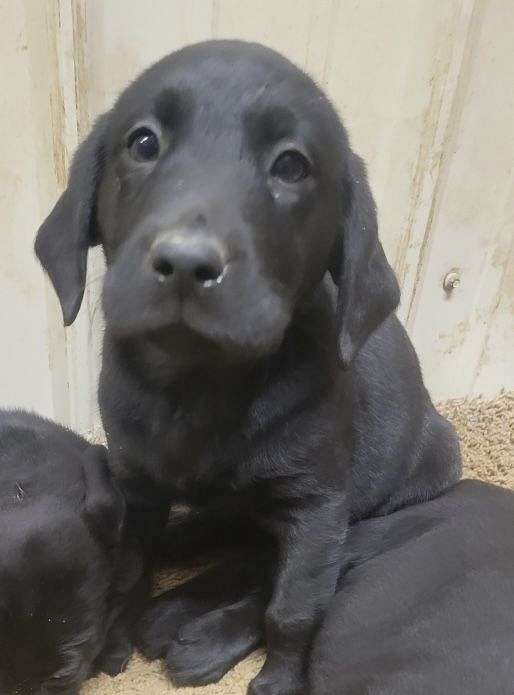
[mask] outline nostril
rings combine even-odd
[[[198,266],[195,270],[195,277],[198,282],[205,284],[209,284],[212,282],[216,282],[221,276],[222,272],[219,268],[209,264],[203,264]]]
[[[157,257],[153,259],[152,266],[156,273],[163,277],[168,277],[172,275],[174,271],[173,264],[166,258]]]

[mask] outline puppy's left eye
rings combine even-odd
[[[306,178],[310,175],[310,163],[303,154],[296,150],[286,150],[279,155],[274,162],[271,169],[271,175],[287,183],[297,183]]]
[[[127,147],[131,157],[138,162],[149,162],[154,161],[159,157],[160,148],[158,136],[148,127],[141,127],[132,132],[129,137],[127,143]]]

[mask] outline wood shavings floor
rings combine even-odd
[[[479,478],[514,488],[514,393],[505,393],[491,401],[479,398],[471,400],[455,400],[439,406],[441,410],[455,425],[459,433],[465,466],[465,477]],[[174,688],[164,676],[159,662],[148,663],[139,656],[134,657],[124,674],[113,679],[103,676],[91,680],[83,688],[82,695],[166,695],[170,693],[187,695],[244,695],[249,681],[257,673],[263,662],[263,652],[256,652],[231,671],[217,684],[200,688]]]

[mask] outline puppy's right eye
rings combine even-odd
[[[298,183],[309,176],[310,172],[310,165],[306,157],[300,152],[292,148],[281,153],[276,159],[271,169],[271,174],[286,183]]]
[[[160,150],[159,138],[149,127],[140,127],[131,133],[127,141],[127,148],[132,159],[138,162],[151,162],[157,160]]]

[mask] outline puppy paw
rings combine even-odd
[[[191,606],[179,597],[173,597],[172,592],[168,592],[170,596],[163,601],[163,596],[151,601],[140,619],[136,628],[136,645],[140,652],[149,660],[164,658],[178,630],[190,618]]]
[[[138,649],[147,659],[152,660],[164,658],[172,640],[176,627],[169,619],[168,611],[162,610],[162,606],[150,606],[145,612],[138,624],[136,634],[136,645]]]
[[[217,682],[234,666],[258,646],[262,636],[260,626],[251,625],[241,620],[242,616],[235,605],[213,610],[189,622],[179,630],[168,651],[166,658],[166,669],[171,680],[178,686],[201,686]]]
[[[247,695],[308,695],[307,681],[298,674],[297,670],[284,666],[280,668],[266,668],[266,664],[261,671],[251,682],[247,691]]]
[[[106,648],[100,655],[96,662],[96,669],[112,677],[116,676],[124,672],[133,654],[133,644],[127,639],[111,647]]]

